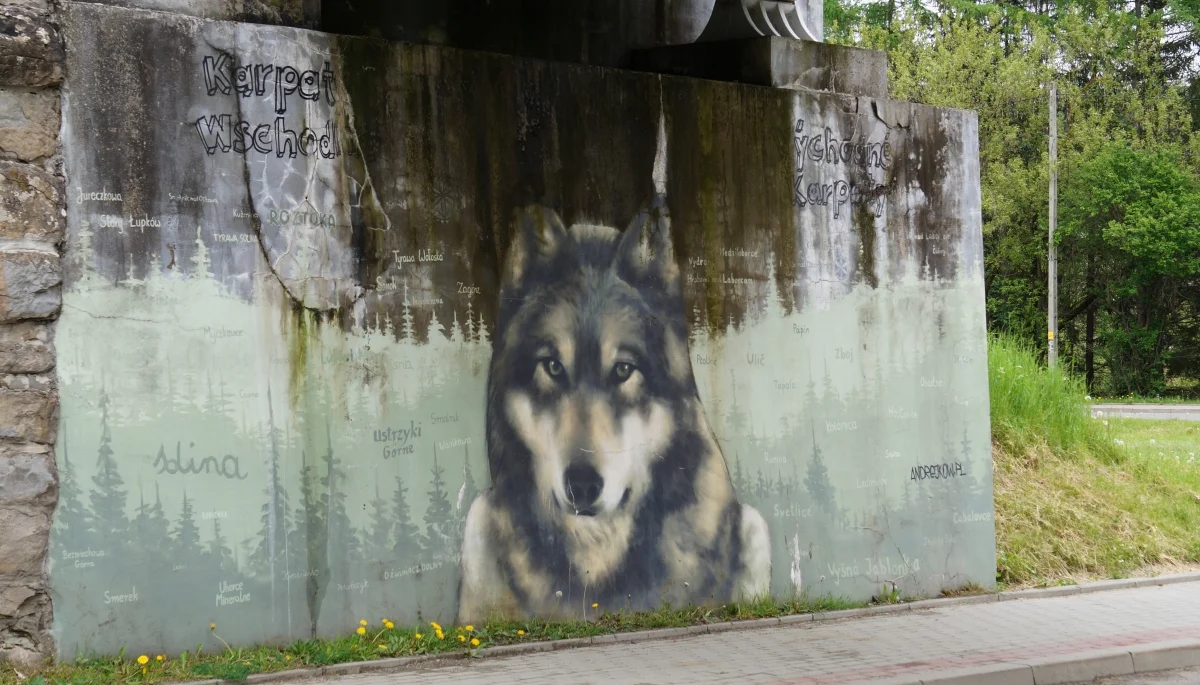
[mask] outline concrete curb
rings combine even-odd
[[[543,641],[488,647],[477,650],[478,658],[505,657],[597,645],[605,645],[673,639],[698,634],[714,634],[731,630],[746,630],[861,618],[989,602],[1052,598],[1105,591],[1159,586],[1188,582],[1200,582],[1200,573],[1181,573],[1148,578],[1107,580],[1087,584],[923,600],[837,611],[708,624],[551,641]],[[950,672],[933,678],[887,681],[886,685],[1054,685],[1107,676],[1200,666],[1200,639],[1142,645],[1129,650],[1113,650],[1026,662],[1011,662]],[[322,667],[249,675],[245,683],[269,683],[287,680],[400,670],[435,661],[457,661],[466,658],[463,654],[445,653],[347,663]],[[186,685],[228,685],[228,680],[187,681]]]

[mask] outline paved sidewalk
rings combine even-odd
[[[348,685],[496,685],[500,683],[595,685],[662,685],[736,682],[740,685],[849,685],[862,682],[914,682],[918,679],[950,675],[971,668],[991,670],[1001,664],[1029,664],[1095,655],[1099,651],[1135,650],[1142,646],[1200,638],[1200,582],[1058,597],[992,602],[846,620],[727,632],[637,643],[587,647],[511,657],[426,665],[397,673],[358,675],[296,682]]]

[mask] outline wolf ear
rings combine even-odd
[[[552,259],[561,247],[566,236],[566,230],[559,216],[551,209],[536,205],[529,205],[517,213],[513,238],[506,257],[502,282],[502,290],[519,289],[526,280],[531,271]]]
[[[670,220],[664,197],[657,195],[649,210],[644,210],[636,216],[621,236],[616,258],[616,268],[621,276],[631,282],[650,282],[658,284],[674,295],[682,291],[680,271],[676,262],[670,234]]]

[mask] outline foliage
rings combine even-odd
[[[1200,179],[1200,138],[1195,132],[1200,120],[1200,83],[1196,45],[1200,15],[1193,0],[1011,0],[1002,3],[971,0],[889,1],[827,0],[826,33],[830,41],[888,50],[890,94],[895,98],[978,111],[987,302],[990,327],[1036,342],[1046,340],[1049,154],[1048,82],[1058,89],[1059,255],[1059,350],[1065,364],[1082,374],[1092,393],[1153,395],[1196,386],[1200,378]]]
[[[1109,420],[1091,419],[1081,380],[1059,369],[1049,370],[1040,364],[1032,345],[1009,336],[993,337],[989,351],[989,371],[994,444],[997,553],[997,578],[1001,583],[1018,586],[1089,577],[1122,577],[1147,568],[1200,560],[1200,465],[1194,458],[1200,447],[1200,426],[1182,421]]]

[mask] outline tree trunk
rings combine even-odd
[[[1094,358],[1095,306],[1088,308],[1086,315],[1085,332],[1085,384],[1089,393],[1093,390],[1094,376]],[[1095,285],[1095,255],[1089,252],[1086,281],[1086,286],[1090,295],[1094,291]]]

